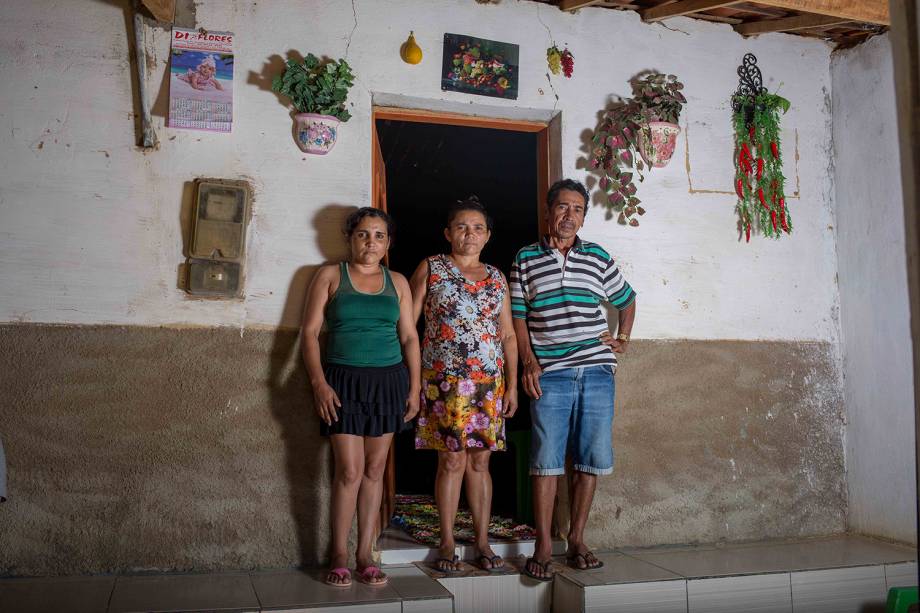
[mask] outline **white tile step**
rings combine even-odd
[[[388,529],[378,540],[377,548],[381,552],[381,564],[407,564],[417,562],[432,562],[439,557],[437,548],[425,546],[410,539],[405,535],[399,536],[394,536],[390,533],[392,529]],[[504,558],[520,556],[530,557],[534,550],[534,540],[523,540],[521,541],[494,541],[490,542],[493,551]],[[454,550],[461,560],[472,560],[475,556],[475,550],[472,544],[459,544]],[[553,555],[562,555],[565,551],[565,541],[556,538],[553,543]]]

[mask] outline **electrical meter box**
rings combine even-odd
[[[192,236],[189,252],[187,289],[190,294],[217,297],[238,297],[242,290],[246,230],[250,213],[251,192],[247,182],[215,179],[198,179],[196,183]]]

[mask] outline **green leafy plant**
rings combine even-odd
[[[592,139],[590,166],[603,174],[598,184],[604,195],[608,219],[618,212],[618,223],[639,226],[637,215],[643,215],[645,211],[636,195],[637,189],[635,178],[640,182],[644,181],[644,172],[652,168],[641,159],[643,144],[652,142],[649,123],[656,120],[677,123],[686,99],[681,92],[684,86],[675,75],[665,75],[651,70],[639,74],[630,81],[633,93],[633,98],[621,99],[606,111]]]
[[[296,110],[301,113],[311,113],[334,116],[345,123],[352,115],[344,108],[349,89],[353,84],[354,76],[348,63],[343,59],[322,61],[311,53],[300,62],[290,59],[286,62],[286,68],[283,74],[275,76],[272,82],[272,90],[282,95],[289,97]]]
[[[631,80],[634,98],[641,106],[645,115],[652,121],[664,121],[677,124],[683,106],[687,101],[681,91],[685,86],[673,75],[666,75],[655,72],[645,72]]]
[[[732,98],[734,108],[732,118],[735,140],[735,190],[738,197],[736,208],[739,233],[744,233],[745,241],[749,243],[752,230],[759,230],[762,235],[775,239],[792,232],[792,219],[785,201],[780,138],[780,115],[789,111],[791,104],[789,100],[764,90],[752,96],[736,95]]]

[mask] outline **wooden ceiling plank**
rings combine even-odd
[[[607,8],[619,9],[624,10],[629,9],[634,10],[638,10],[642,8],[641,6],[633,3],[628,0],[602,0],[594,6],[601,6]]]
[[[567,11],[575,10],[597,4],[600,0],[561,0],[558,4],[560,10]]]
[[[807,13],[844,18],[853,21],[865,22],[880,25],[890,25],[890,20],[888,6],[888,0],[758,0],[758,4],[789,10],[795,10]]]
[[[734,30],[740,34],[748,36],[772,32],[785,32],[837,25],[848,22],[848,19],[818,15],[801,15],[797,16],[779,19],[747,22],[735,25]]]
[[[777,18],[790,16],[790,12],[786,10],[769,7],[755,5],[749,2],[747,3],[736,5],[727,10],[743,13],[773,18]]]
[[[679,0],[679,1],[668,4],[653,7],[639,12],[644,22],[653,22],[665,19],[717,8],[738,4],[745,0]]]
[[[703,20],[720,23],[725,23],[733,25],[743,23],[742,19],[706,13],[696,13],[693,17]]]

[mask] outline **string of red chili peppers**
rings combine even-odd
[[[776,238],[791,231],[791,218],[786,208],[779,138],[779,108],[776,98],[787,104],[785,100],[767,94],[756,99],[753,122],[747,123],[745,109],[741,109],[734,115],[736,152],[735,165],[735,188],[739,201],[736,208],[739,214],[740,229],[744,232],[745,240],[749,242],[753,223],[766,236]]]

